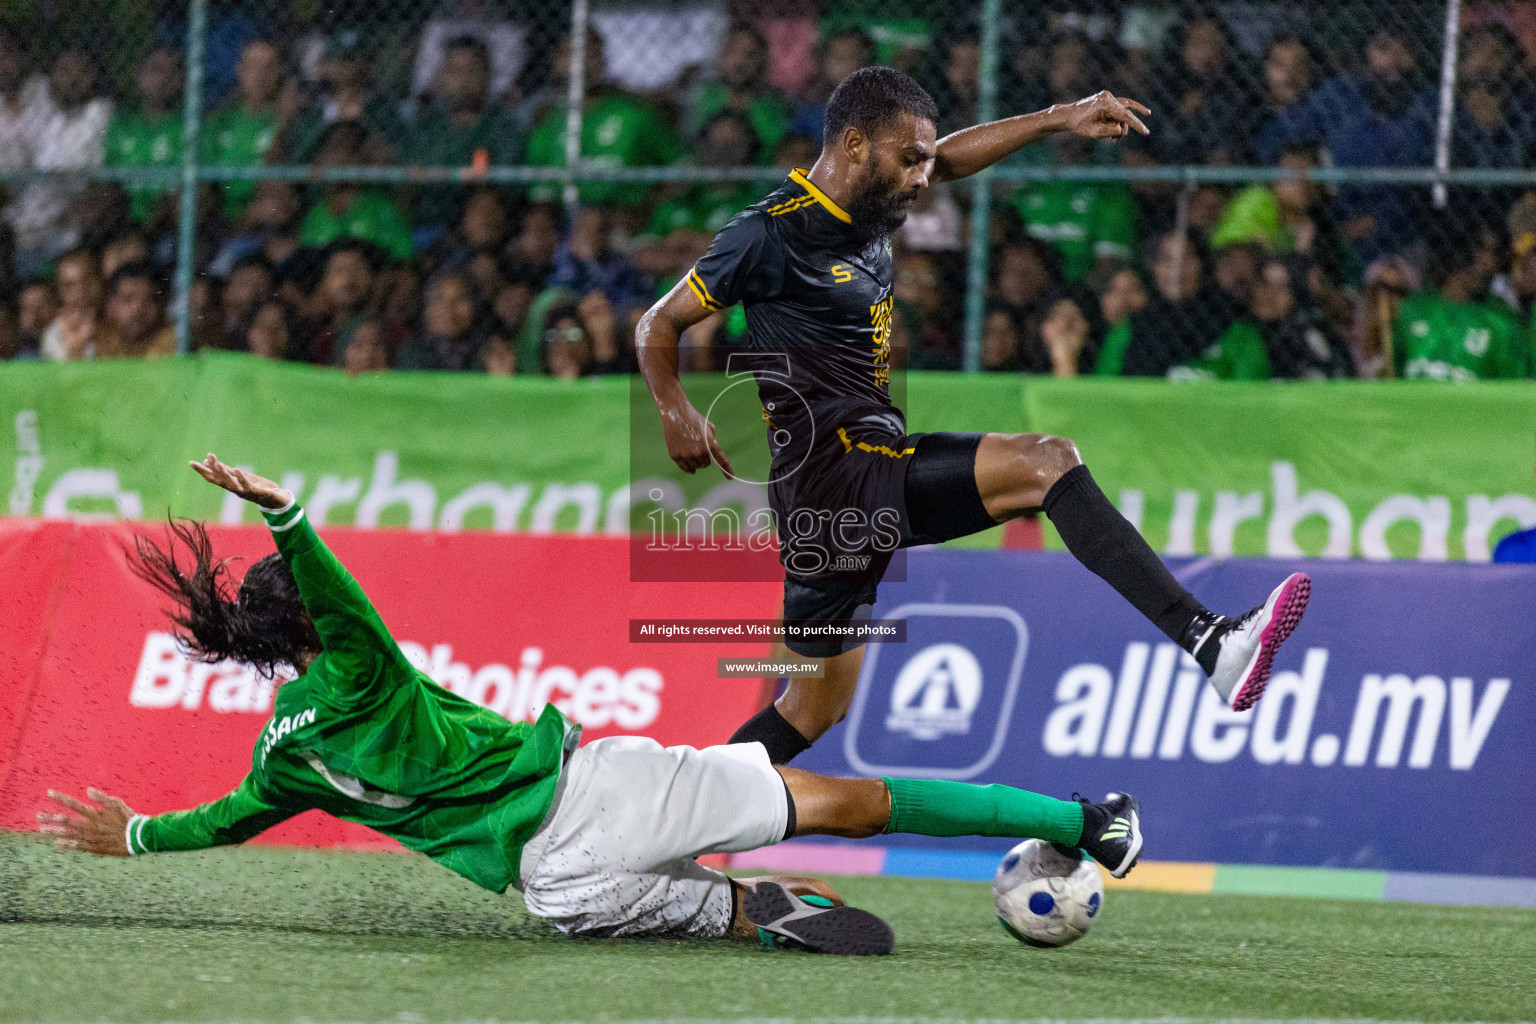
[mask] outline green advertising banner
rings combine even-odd
[[[1254,555],[1488,560],[1492,543],[1518,527],[1536,525],[1536,385],[1526,382],[1443,385],[1424,382],[1211,383],[1031,378],[1023,388],[1024,411],[1032,429],[1072,437],[1101,486],[1158,550],[1168,554]]]
[[[217,354],[179,361],[0,365],[1,512],[19,516],[157,518],[169,512],[228,523],[254,521],[237,500],[224,501],[185,467],[208,451],[286,482],[319,524],[626,534],[641,514],[655,477],[668,475],[688,504],[734,489],[741,504],[753,498],[713,467],[683,477],[655,449],[660,431],[644,388],[625,378],[563,382],[545,379],[396,373],[350,378],[330,370]],[[910,430],[1047,431],[1074,438],[1102,486],[1159,550],[1172,554],[1254,554],[1485,559],[1499,536],[1536,521],[1536,386],[1333,383],[1275,385],[1079,380],[912,373],[903,382]],[[767,462],[762,423],[749,387],[736,414],[718,417],[722,443],[742,474]],[[689,382],[690,392],[721,388],[704,378]],[[997,530],[972,543],[997,544]]]
[[[532,531],[627,532],[628,419],[626,381],[597,379],[572,382],[473,375],[381,374],[349,378],[334,371],[226,355],[162,362],[0,366],[0,412],[9,427],[0,436],[0,466],[16,466],[6,508],[12,515],[103,515],[150,519],[171,513],[232,523],[257,521],[249,511],[203,484],[185,464],[209,452],[282,481],[302,499],[311,518],[320,524]]]

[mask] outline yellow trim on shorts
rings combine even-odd
[[[883,454],[892,458],[902,458],[915,452],[915,447],[905,448],[899,452],[883,445],[873,446],[863,442],[851,442],[843,428],[839,427],[837,432],[845,447],[845,453],[850,453],[856,448],[862,451],[873,454]]]

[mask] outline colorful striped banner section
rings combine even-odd
[[[1120,881],[1105,876],[1106,888],[1194,894],[1234,894],[1468,905],[1536,907],[1536,879],[1410,872],[1166,862],[1141,862],[1129,877]],[[793,842],[728,857],[728,867],[738,870],[934,878],[970,881],[991,881],[997,865],[997,855],[967,851],[943,851],[896,847]]]

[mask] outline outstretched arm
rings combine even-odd
[[[86,791],[92,804],[50,789],[47,796],[72,813],[39,812],[40,831],[56,836],[56,845],[63,850],[122,857],[152,852],[186,851],[240,843],[298,813],[269,803],[256,794],[252,780],[248,776],[237,789],[221,799],[190,809],[151,817],[134,813],[123,800],[93,788]]]
[[[1073,103],[1055,105],[1043,111],[1011,117],[963,129],[938,141],[933,181],[953,180],[969,176],[1005,158],[1025,146],[1062,131],[1068,131],[1093,139],[1116,139],[1125,137],[1132,129],[1146,136],[1150,132],[1136,114],[1150,115],[1150,110],[1135,100],[1116,97],[1107,90]]]
[[[206,480],[260,506],[279,552],[295,578],[301,599],[321,641],[324,653],[308,668],[309,675],[322,677],[336,692],[359,694],[381,680],[387,665],[406,665],[403,655],[357,581],[315,533],[291,493],[271,481],[250,472],[228,466],[210,453],[205,460],[190,465]]]

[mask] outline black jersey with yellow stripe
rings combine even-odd
[[[727,223],[685,278],[700,305],[715,312],[740,302],[744,305],[753,367],[765,413],[770,422],[770,446],[776,459],[815,444],[837,443],[837,427],[874,410],[892,410],[889,383],[893,264],[889,238],[870,240],[854,228],[851,217],[796,168],[780,188]]]

